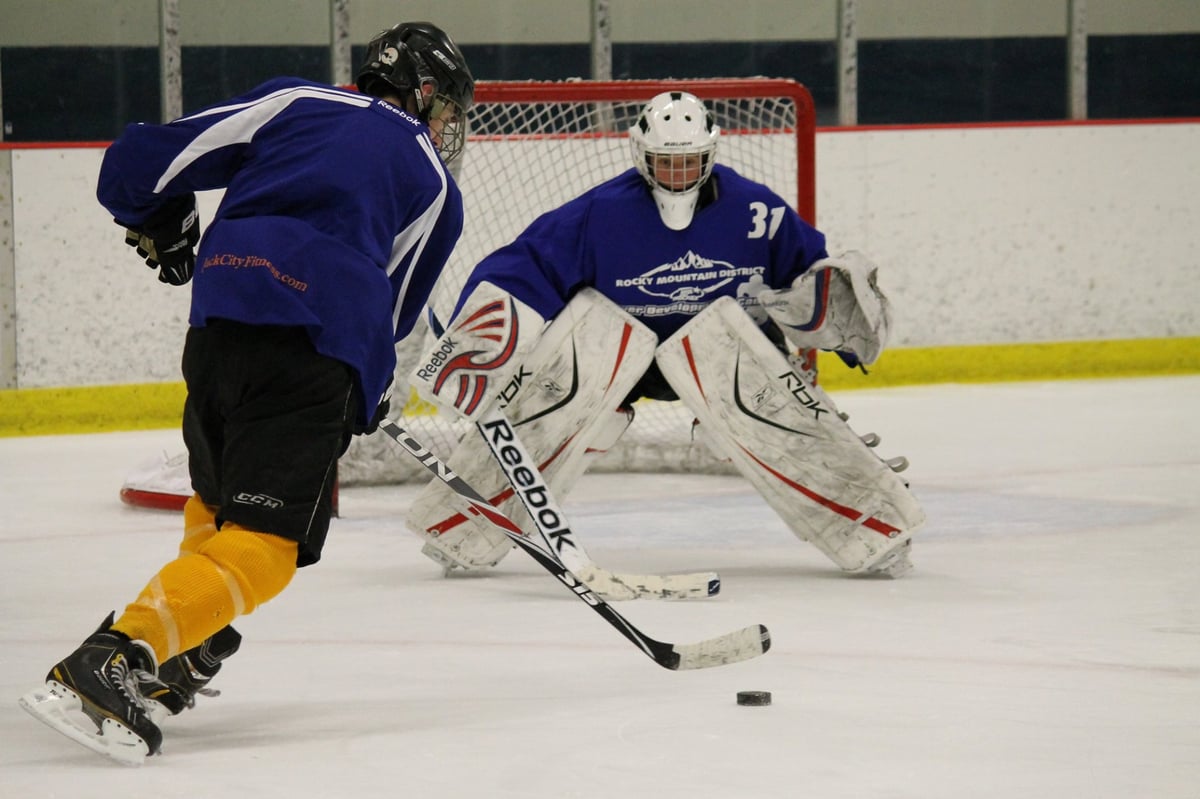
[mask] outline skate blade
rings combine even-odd
[[[100,731],[95,731],[93,721],[82,711],[82,703],[77,694],[59,683],[52,681],[21,696],[19,700],[20,706],[41,722],[86,748],[126,766],[142,766],[149,747],[142,738],[116,721],[107,718],[103,720]],[[77,719],[89,725],[84,727]]]

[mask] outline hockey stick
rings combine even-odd
[[[459,499],[463,512],[477,515],[501,531],[603,618],[659,665],[672,670],[684,670],[714,667],[749,659],[765,653],[770,648],[770,636],[766,627],[758,624],[716,637],[690,644],[679,645],[657,641],[642,633],[518,527],[510,519],[488,503],[480,494],[394,421],[384,420],[378,428],[394,440],[434,476],[449,487]]]
[[[476,422],[476,427],[519,500],[525,508],[546,545],[564,566],[607,601],[642,598],[683,599],[713,596],[720,591],[720,578],[715,572],[672,575],[648,575],[615,573],[598,566],[590,557],[571,529],[563,512],[504,412],[496,405]]]

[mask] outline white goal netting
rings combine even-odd
[[[514,238],[538,216],[633,166],[627,131],[648,99],[666,90],[689,91],[705,101],[721,129],[717,161],[771,187],[809,221],[815,221],[814,114],[809,91],[795,82],[773,78],[683,81],[554,82],[480,83],[470,112],[468,145],[456,171],[465,206],[464,232],[430,301],[439,318],[446,321],[473,266],[487,254]],[[679,403],[642,401],[635,406],[636,420],[617,445],[596,461],[592,468],[619,471],[723,471],[723,467],[692,435],[691,415]],[[357,438],[340,463],[340,482],[348,485],[411,481],[428,476],[380,435]],[[440,457],[447,458],[466,427],[411,399],[399,415],[399,422]],[[432,338],[414,334],[400,350],[394,397],[407,397],[407,375]]]

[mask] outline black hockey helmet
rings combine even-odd
[[[368,43],[366,58],[356,77],[356,85],[363,93],[378,97],[397,93],[403,98],[414,98],[418,114],[423,121],[440,120],[441,124],[439,152],[447,163],[461,153],[466,138],[466,112],[473,102],[474,80],[462,52],[443,30],[429,22],[406,22],[379,33]]]

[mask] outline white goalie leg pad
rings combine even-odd
[[[420,359],[408,382],[421,398],[468,419],[476,419],[501,386],[506,384],[535,344],[544,326],[544,318],[529,306],[489,282],[483,282],[474,290],[444,334],[435,344],[432,351]]]
[[[814,544],[842,569],[853,572],[882,570],[897,575],[904,570],[891,568],[906,554],[910,537],[925,522],[924,512],[903,481],[875,455],[834,410],[823,403],[734,300],[725,297],[709,307],[659,347],[655,357],[664,376],[696,416],[712,440],[751,483],[798,537]]]
[[[553,494],[561,500],[586,469],[585,456],[593,443],[607,447],[616,431],[628,426],[628,419],[617,407],[650,365],[657,341],[653,332],[591,288],[576,295],[547,328],[528,357],[497,398]],[[448,569],[480,570],[497,564],[513,546],[510,539],[484,522],[453,512],[449,488],[437,480],[425,485],[412,505],[406,521],[410,529],[427,538],[424,553]],[[449,466],[528,533],[535,528],[477,431],[470,429],[449,459]]]

